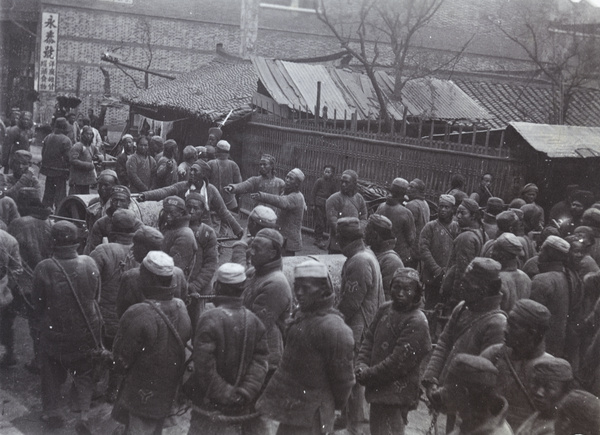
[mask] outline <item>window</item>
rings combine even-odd
[[[285,10],[289,11],[298,12],[315,13],[315,9],[316,1],[314,0],[265,0],[260,3],[260,7],[265,8],[272,9]]]

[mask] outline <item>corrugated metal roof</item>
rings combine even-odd
[[[582,127],[559,125],[538,124],[521,122],[511,122],[508,124],[524,138],[535,150],[545,153],[551,158],[575,158],[600,157],[600,128],[596,127]]]
[[[489,113],[451,81],[434,78],[420,78],[407,81],[402,91],[402,101],[407,107],[410,114],[416,116],[439,119],[458,119],[479,120],[492,118]],[[393,92],[394,81],[385,72],[377,72],[378,79],[384,79],[389,93]]]
[[[379,104],[373,87],[366,74],[337,69],[332,66],[303,64],[258,57],[253,59],[259,78],[270,95],[278,104],[294,108],[302,107],[302,110],[314,115],[314,108],[316,104],[317,82],[321,80],[321,107],[327,106],[330,118],[336,111],[339,117],[356,112],[358,120],[375,119],[379,117]],[[464,119],[475,120],[491,118],[490,114],[451,81],[436,79],[417,79],[409,81],[403,91],[402,101],[391,100],[395,80],[384,72],[378,71],[377,78],[388,104],[388,112],[394,119],[402,119],[405,103],[411,116],[423,116],[439,119]]]

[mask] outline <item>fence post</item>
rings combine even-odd
[[[475,146],[476,142],[476,141],[477,124],[473,123],[473,131],[472,142],[472,146]]]
[[[356,111],[351,114],[351,129],[353,132],[357,132],[357,113]]]
[[[318,120],[320,113],[320,109],[321,89],[321,81],[317,81],[317,92],[315,110],[315,125],[318,124]]]
[[[401,136],[406,136],[407,118],[408,109],[407,106],[404,106],[403,112],[403,116],[401,130]]]

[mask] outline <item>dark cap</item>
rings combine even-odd
[[[25,162],[27,163],[31,163],[32,159],[32,153],[28,151],[24,150],[18,150],[14,153],[14,157],[15,161]]]
[[[501,270],[501,264],[498,262],[490,258],[480,257],[476,257],[470,262],[465,271],[465,276],[487,284],[491,281],[499,279],[499,274]]]
[[[164,238],[163,234],[157,229],[149,226],[144,225],[136,231],[134,235],[133,240],[135,244],[143,245],[147,247],[151,250],[159,250],[161,249]]]
[[[392,223],[389,218],[383,215],[377,214],[373,214],[369,217],[368,222],[369,224],[374,226],[375,227],[383,229],[392,230]],[[339,221],[338,224],[339,226]]]
[[[169,206],[177,208],[181,210],[186,210],[185,203],[185,201],[181,198],[177,196],[169,196],[163,200],[163,208],[165,208]]]
[[[130,191],[126,186],[120,185],[116,185],[111,188],[111,198],[113,197],[117,197],[129,200],[131,199],[131,195]]]
[[[500,198],[496,197],[490,197],[487,201],[485,212],[489,214],[496,216],[497,215],[505,209],[505,205],[504,201]]]
[[[345,238],[354,239],[362,237],[363,235],[362,229],[360,227],[360,222],[358,218],[354,217],[344,217],[337,220],[337,228],[336,228],[338,236]]]
[[[270,240],[280,248],[283,247],[284,239],[280,232],[274,229],[270,228],[264,228],[256,233],[255,238],[264,238]]]
[[[461,384],[466,384],[491,387],[495,386],[497,381],[498,371],[494,365],[487,359],[482,357],[463,353],[459,353],[451,360],[448,374],[448,378],[457,380]]]
[[[78,235],[78,230],[76,226],[72,223],[67,221],[58,221],[52,226],[51,231],[51,235],[54,242],[55,246],[70,246],[79,244]]]
[[[113,214],[111,219],[112,223],[112,231],[120,233],[133,233],[137,224],[137,219],[134,212],[128,209],[117,209]]]
[[[54,128],[57,132],[64,133],[68,132],[70,129],[67,119],[63,117],[60,117],[55,120]]]
[[[544,305],[529,299],[520,299],[515,304],[510,312],[509,317],[514,318],[519,324],[536,328],[547,329],[550,324],[551,315],[548,309]]]
[[[495,243],[493,249],[498,249],[507,252],[516,256],[522,255],[524,251],[521,242],[518,237],[511,233],[506,232],[502,234],[497,238]]]
[[[573,380],[573,373],[572,368],[569,362],[561,358],[550,357],[546,358],[543,358],[534,363],[533,368],[533,374],[535,377],[550,381],[554,381],[567,382]]]
[[[475,201],[469,198],[464,198],[466,199],[463,199],[460,205],[464,207],[472,214],[477,212],[481,210],[480,209],[479,204]]]

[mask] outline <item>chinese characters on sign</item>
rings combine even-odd
[[[38,91],[43,92],[54,92],[56,84],[56,71],[57,51],[58,27],[59,15],[56,13],[42,13],[42,26],[40,38],[40,58],[38,82]]]

